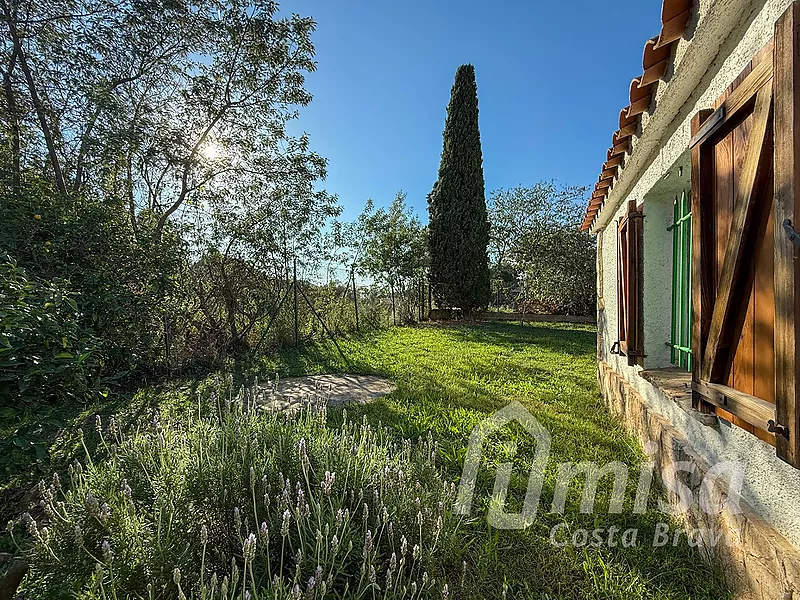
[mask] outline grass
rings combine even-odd
[[[652,536],[658,522],[678,526],[653,509],[641,516],[631,512],[639,468],[644,458],[640,446],[605,409],[595,381],[595,334],[590,326],[537,324],[483,324],[446,327],[394,328],[339,340],[346,362],[331,343],[319,343],[299,349],[289,349],[247,367],[246,378],[342,372],[384,375],[397,383],[397,391],[369,405],[347,408],[351,415],[389,426],[399,435],[414,438],[431,434],[438,445],[440,459],[450,480],[458,484],[470,433],[475,425],[514,399],[522,403],[552,434],[551,455],[537,520],[525,531],[506,531],[490,528],[485,519],[497,464],[512,461],[515,465],[509,502],[512,508],[521,504],[534,445],[519,427],[511,426],[492,438],[486,450],[470,518],[463,526],[463,543],[471,559],[467,575],[468,598],[534,598],[539,600],[572,599],[721,599],[730,597],[716,569],[701,560],[698,551],[682,540],[676,545],[652,548]],[[623,514],[609,515],[610,481],[600,485],[595,514],[579,514],[581,485],[570,485],[565,514],[548,513],[555,486],[555,465],[565,461],[622,462],[632,468]],[[193,392],[205,382],[181,382],[158,390],[146,389],[132,398],[122,398],[104,407],[104,412],[121,414],[133,424],[144,409],[158,404],[169,411],[192,405]],[[555,547],[549,539],[552,527],[563,524],[570,533],[580,528],[636,528],[639,532],[635,547]],[[26,418],[27,432],[67,431],[69,423],[83,423],[96,407],[82,407],[70,413]],[[37,455],[34,449],[8,446],[11,452],[0,458],[8,498],[29,472],[19,457]],[[74,445],[73,437],[61,434],[49,452],[56,466],[66,460]],[[54,418],[64,427],[43,423]],[[654,490],[649,507],[654,507],[657,496]],[[516,453],[507,443],[516,442]]]

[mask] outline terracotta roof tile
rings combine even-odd
[[[683,36],[692,11],[692,0],[663,0],[662,9],[662,28],[659,35],[648,40],[644,46],[642,75],[632,80],[629,93],[630,104],[620,111],[619,128],[612,136],[612,145],[607,154],[607,161],[603,165],[601,176],[593,191],[581,228],[586,231],[590,228],[604,201],[612,189],[620,169],[624,168],[625,158],[632,148],[631,139],[638,132],[641,115],[649,109],[652,101],[653,86],[665,77],[671,58],[673,45]]]

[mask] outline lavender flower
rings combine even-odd
[[[104,523],[108,521],[111,515],[111,508],[107,503],[103,503],[100,509],[99,519]]]
[[[365,559],[368,557],[372,549],[373,543],[371,529],[366,532],[364,547],[363,550],[363,555]]]
[[[32,517],[28,512],[24,512],[22,516],[22,520],[26,523],[28,533],[35,539],[38,540],[40,539],[40,535],[36,521]]]
[[[113,556],[113,552],[112,552],[110,543],[108,540],[104,540],[101,545],[101,550],[103,558],[106,563],[110,562],[110,561]]]
[[[302,468],[306,471],[309,467],[310,463],[308,456],[306,442],[305,438],[301,438],[297,444],[297,448],[301,463]]]
[[[320,484],[324,494],[327,496],[330,496],[335,479],[335,472],[333,473],[326,471],[323,480]]]
[[[99,517],[100,515],[100,509],[98,500],[90,493],[92,492],[87,492],[85,503],[85,507],[87,512],[90,516]]]
[[[248,537],[243,544],[243,553],[245,561],[250,562],[255,558],[256,544],[256,537],[254,533],[250,533]]]
[[[284,538],[288,535],[291,516],[291,514],[287,508],[283,513],[283,517],[281,529],[281,534]]]
[[[269,529],[266,522],[262,522],[260,529],[260,533],[263,544],[264,543],[268,545],[269,543]]]

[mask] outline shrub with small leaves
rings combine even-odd
[[[99,428],[106,457],[70,467],[70,483],[64,490],[58,478],[40,485],[42,516],[36,520],[29,515],[8,527],[32,566],[23,588],[31,597],[134,598],[308,599],[319,598],[445,598],[458,588],[464,550],[458,534],[459,518],[452,513],[456,485],[444,479],[435,462],[436,446],[430,437],[418,444],[394,439],[390,430],[344,419],[339,427],[328,426],[325,410],[308,410],[293,416],[244,411],[241,401],[252,393],[245,391],[236,398],[219,399],[222,394],[210,394],[208,415],[164,422],[156,416],[149,425],[126,437],[115,427],[110,431]]]
[[[81,316],[75,299],[77,295],[71,290],[68,282],[62,280],[42,281],[32,277],[6,254],[0,254],[0,372],[0,406],[19,408],[23,405],[30,405],[57,398],[82,400],[91,384],[92,373],[95,368],[98,343],[91,332],[80,325]]]

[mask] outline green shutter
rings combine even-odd
[[[690,194],[684,190],[680,197],[676,197],[673,208],[673,225],[669,228],[673,236],[672,311],[671,339],[670,343],[672,364],[690,371],[692,359],[691,342],[692,317],[691,312],[691,243],[692,235],[691,202]]]

